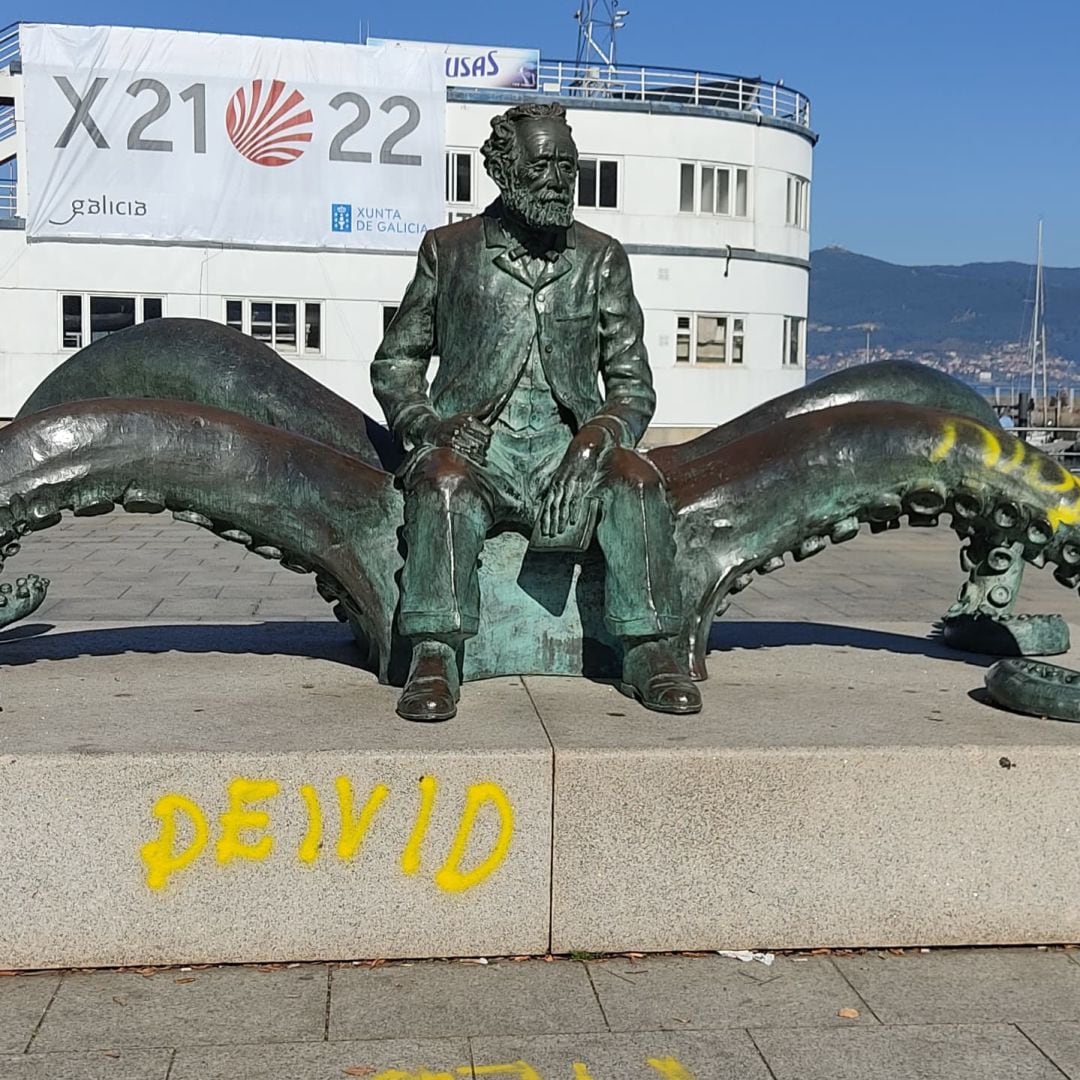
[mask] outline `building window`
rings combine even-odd
[[[95,294],[61,294],[61,347],[66,350],[79,349],[84,345],[142,322],[163,316],[163,299],[159,297],[126,296]]]
[[[680,169],[679,212],[745,218],[749,213],[749,169],[734,166],[705,163],[682,163]]]
[[[225,299],[225,322],[229,327],[249,335],[283,354],[322,354],[322,303],[317,301],[246,299]]]
[[[322,305],[314,302],[304,302],[304,330],[303,341],[305,353],[320,354],[322,350],[321,346],[322,326]]]
[[[399,309],[399,305],[384,304],[382,307],[382,323],[384,336],[389,328]]]
[[[801,177],[789,176],[787,180],[786,213],[786,224],[805,230],[808,229],[809,194],[809,182]]]
[[[452,224],[462,221],[464,221],[476,215],[472,210],[466,211],[459,211],[449,210],[447,216],[447,224]]]
[[[82,317],[83,305],[83,296],[70,294],[62,296],[62,349],[78,349],[82,347],[83,339]]]
[[[473,152],[453,150],[446,153],[446,173],[445,196],[447,204],[465,204],[470,205],[474,204],[473,183]]]
[[[720,364],[743,365],[745,352],[745,316],[739,315],[705,313],[677,314],[675,363],[694,364]]]
[[[578,163],[578,175],[577,206],[589,208],[618,208],[619,162],[615,160],[582,157]]]
[[[798,317],[784,317],[783,366],[799,367],[803,364],[805,357],[805,319]]]

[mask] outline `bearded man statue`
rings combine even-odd
[[[412,663],[398,706],[400,716],[422,722],[453,717],[459,696],[457,651],[479,626],[478,560],[488,533],[495,525],[508,524],[530,532],[533,547],[583,550],[595,538],[605,558],[605,626],[625,644],[620,689],[651,709],[674,713],[697,712],[702,701],[668,640],[683,623],[675,561],[674,522],[662,476],[635,448],[654,413],[655,397],[627,255],[617,240],[573,221],[578,154],[561,104],[515,106],[492,120],[492,132],[481,153],[501,196],[479,216],[427,232],[421,243],[416,273],[372,363],[372,384],[388,422],[408,454],[397,476],[403,488],[405,554],[398,628],[413,643]],[[429,388],[427,374],[433,356],[439,356],[438,370]]]

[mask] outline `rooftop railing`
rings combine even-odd
[[[17,182],[13,179],[0,178],[0,219],[9,219],[17,216]]]
[[[539,66],[539,90],[544,93],[632,102],[653,102],[704,107],[713,107],[753,113],[788,121],[810,128],[810,101],[804,94],[780,83],[768,82],[759,78],[682,69],[620,66],[597,66],[570,61],[542,60]]]
[[[760,78],[675,68],[656,68],[641,66],[600,66],[564,60],[541,60],[538,73],[538,89],[543,93],[565,96],[647,103],[654,102],[688,106],[721,108],[786,120],[806,128],[810,127],[810,101],[805,95],[779,82],[768,82]],[[0,70],[19,59],[18,23],[0,30]]]

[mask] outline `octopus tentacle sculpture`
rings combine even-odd
[[[320,592],[352,626],[382,680],[401,681],[403,650],[395,630],[401,555],[402,497],[392,478],[398,452],[384,428],[258,343],[230,329],[200,320],[162,319],[107,338],[83,349],[40,384],[15,422],[0,431],[0,553],[8,560],[27,534],[56,525],[65,509],[82,516],[110,511],[171,512],[298,572],[315,572]],[[703,680],[710,624],[754,577],[856,536],[865,521],[875,533],[907,522],[931,526],[946,512],[955,531],[969,542],[965,558],[975,581],[1007,582],[1008,597],[980,585],[963,601],[969,610],[1001,612],[1011,604],[1024,562],[1055,565],[1055,579],[1072,588],[1080,582],[1080,484],[1054,461],[997,428],[979,396],[948,377],[916,365],[876,364],[842,373],[777,399],[691,442],[651,453],[673,501],[685,620],[680,643],[693,676]],[[505,603],[484,603],[484,617],[496,620],[528,603],[549,622],[533,642],[535,665],[504,654],[484,656],[483,632],[464,664],[466,678],[506,673],[589,671],[589,641],[555,641],[596,637],[602,653],[615,647],[591,629],[588,557],[549,552],[530,578],[523,537],[500,535],[488,540],[488,588],[501,592]],[[45,595],[46,581],[28,574],[15,592],[0,592],[0,626],[30,614]]]

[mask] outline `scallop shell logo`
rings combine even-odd
[[[305,98],[296,89],[287,94],[286,84],[277,78],[267,85],[262,79],[254,79],[250,86],[241,86],[231,98],[226,109],[226,128],[229,138],[238,152],[253,163],[264,166],[282,166],[292,163],[301,156],[312,138],[312,133],[304,127],[313,123],[311,109],[303,108]]]

